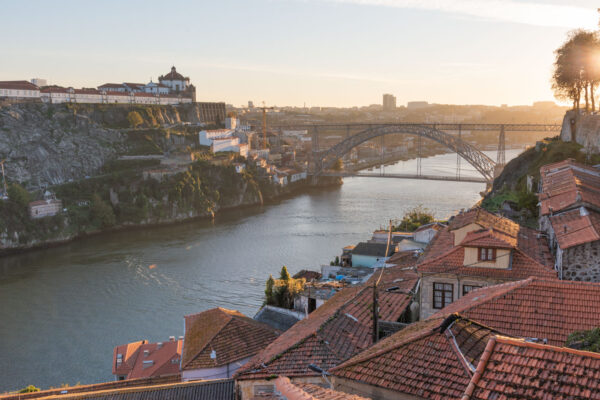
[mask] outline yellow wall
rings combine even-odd
[[[482,225],[481,227],[480,225],[473,223],[470,224],[465,226],[461,228],[453,230],[452,231],[454,234],[454,245],[456,246],[461,243],[467,234],[469,232],[482,229]]]
[[[496,249],[496,261],[478,261],[478,254],[479,248],[465,247],[464,264],[465,265],[476,267],[492,268],[503,269],[508,269],[510,266],[511,257],[510,256],[510,250],[504,249]]]

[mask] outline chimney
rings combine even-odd
[[[170,342],[174,342],[175,340],[175,336],[170,336],[169,339]]]

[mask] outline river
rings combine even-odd
[[[148,229],[113,233],[86,238],[63,246],[0,258],[0,392],[17,389],[31,384],[44,388],[63,384],[90,383],[111,380],[112,349],[116,345],[142,339],[160,341],[183,334],[183,316],[218,306],[236,309],[252,317],[261,305],[265,281],[270,273],[276,275],[284,264],[294,273],[304,268],[315,269],[339,255],[343,246],[368,239],[373,230],[386,225],[389,218],[400,218],[406,210],[421,204],[431,209],[438,218],[446,218],[462,208],[468,208],[478,200],[485,184],[473,183],[367,178],[347,178],[340,188],[313,191],[280,201],[276,204],[226,212],[212,221],[199,221]],[[456,154],[444,154],[422,160],[422,174],[454,175]],[[386,167],[386,172],[416,173],[416,159]],[[462,175],[477,176],[473,168],[462,160]],[[521,150],[506,150],[507,161],[517,155]],[[494,159],[494,152],[487,152]]]

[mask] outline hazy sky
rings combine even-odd
[[[0,0],[0,80],[47,78],[51,84],[94,87],[106,82],[146,82],[168,72],[172,64],[196,85],[198,101],[223,101],[237,105],[253,100],[271,105],[346,106],[380,103],[383,92],[397,95],[399,105],[412,100],[459,104],[528,104],[538,100],[551,100],[550,77],[554,50],[564,40],[566,32],[577,27],[596,29],[598,2],[585,0],[558,1],[546,0],[232,0],[193,1],[173,0],[51,0]]]

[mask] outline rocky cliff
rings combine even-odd
[[[589,154],[596,154],[600,153],[600,115],[585,114],[572,110],[566,113],[563,121],[561,133],[561,140],[568,142],[574,141],[583,146],[585,151]]]

